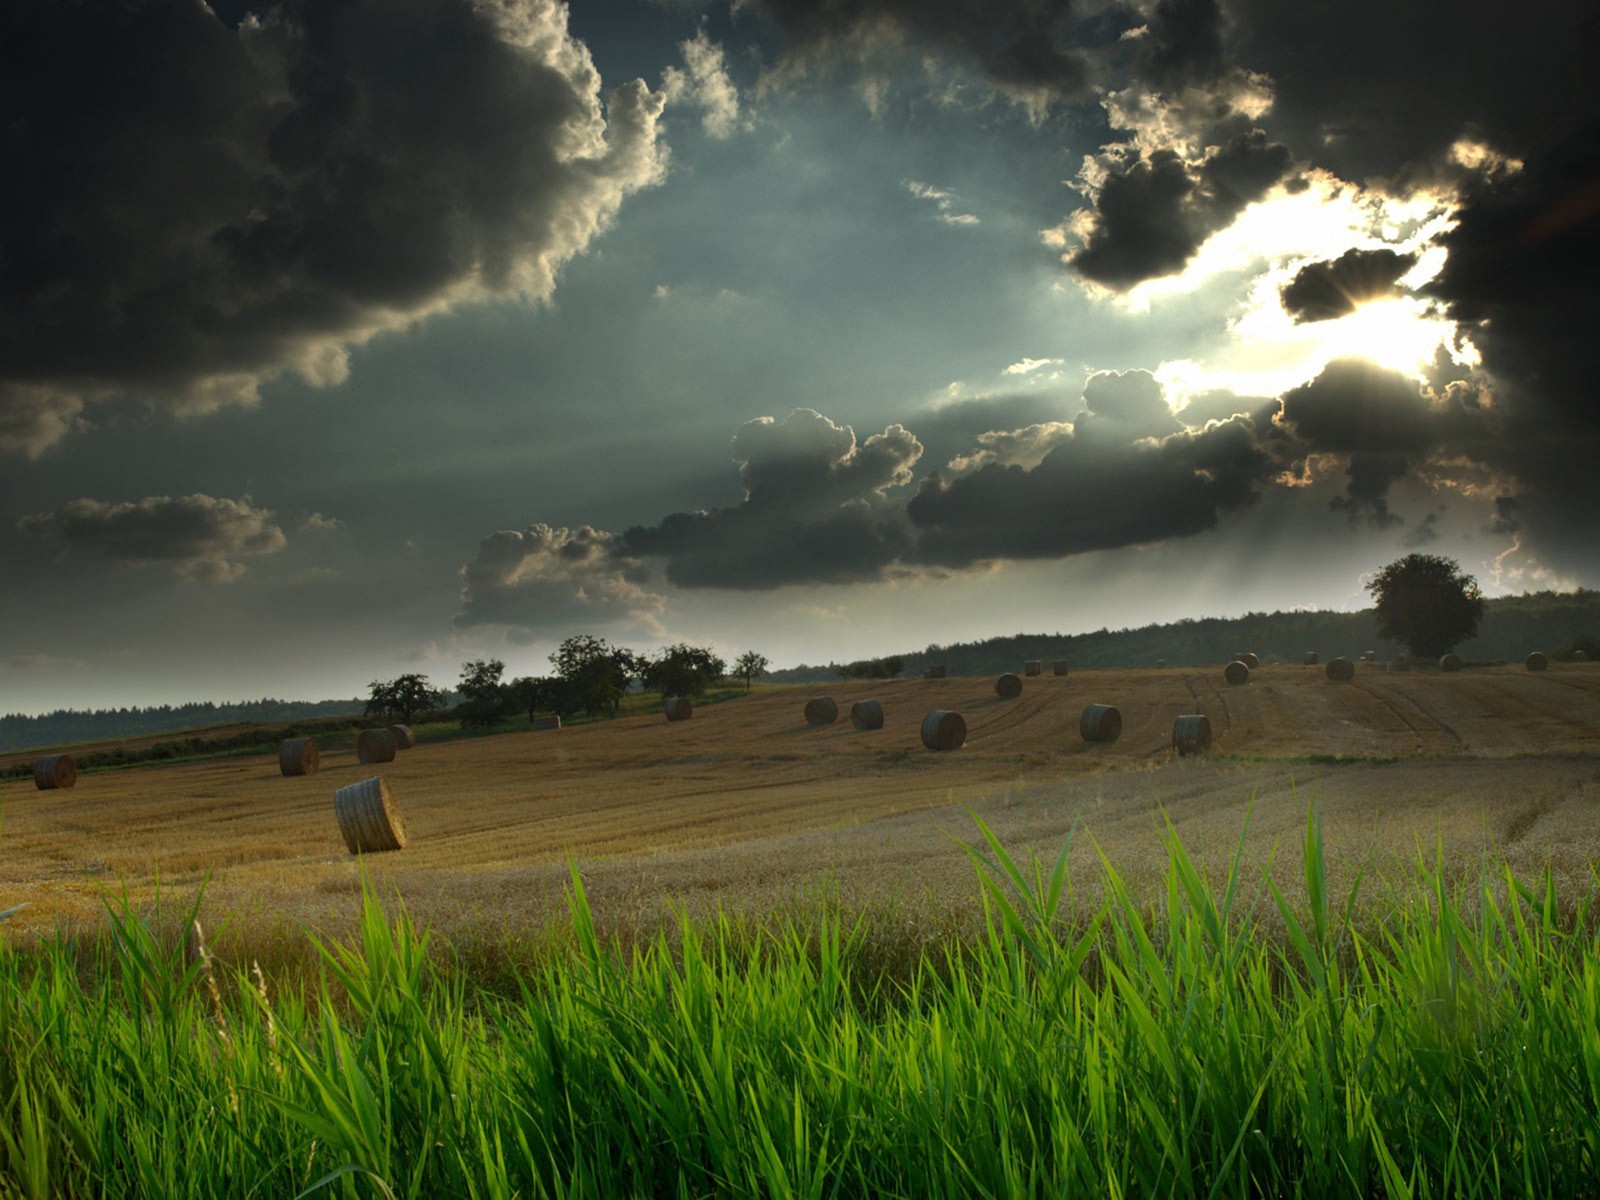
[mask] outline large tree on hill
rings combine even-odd
[[[446,693],[431,686],[426,675],[411,673],[387,681],[375,680],[370,683],[369,698],[365,707],[365,715],[369,717],[390,717],[409,724],[418,713],[442,707],[446,701]]]
[[[660,649],[644,663],[642,677],[647,690],[659,692],[663,697],[700,695],[726,674],[726,662],[710,649],[681,643]]]
[[[492,658],[488,660],[473,660],[463,664],[458,690],[465,699],[456,707],[456,715],[464,727],[487,727],[498,723],[507,710],[510,698],[502,681],[505,665],[501,660]]]
[[[1441,657],[1474,635],[1481,622],[1486,605],[1474,577],[1464,574],[1456,561],[1445,557],[1414,553],[1385,566],[1367,585],[1375,600],[1377,634],[1406,645],[1412,654],[1427,658]]]
[[[638,655],[625,648],[611,646],[605,639],[591,635],[575,635],[564,640],[550,658],[574,712],[580,706],[593,717],[609,709],[615,717],[623,696],[642,670],[642,661]]]

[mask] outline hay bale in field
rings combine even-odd
[[[1363,652],[1360,657],[1361,662],[1372,663],[1376,662],[1377,658],[1376,652],[1372,650],[1368,650]]]
[[[943,679],[947,677],[947,669],[944,664],[929,666],[926,671],[926,678],[931,679]]]
[[[1535,651],[1528,654],[1525,660],[1525,668],[1531,672],[1541,672],[1547,670],[1549,665],[1549,658],[1544,652]]]
[[[1312,666],[1318,665],[1319,659],[1318,651],[1312,651],[1306,651],[1304,657],[1304,664]]]
[[[1579,649],[1574,651],[1571,657],[1571,661],[1577,663],[1585,663],[1589,660],[1587,653],[1583,650]]]
[[[307,737],[284,740],[280,745],[280,771],[283,776],[313,776],[318,772],[320,765],[320,753],[315,739]]]
[[[1203,753],[1209,749],[1212,741],[1212,730],[1208,716],[1201,714],[1179,715],[1174,722],[1172,736],[1173,745],[1180,755]]]
[[[350,854],[385,852],[404,848],[407,840],[404,824],[392,790],[382,777],[374,777],[337,789],[334,796],[335,815]]]
[[[1057,677],[1066,677],[1069,672],[1069,665],[1067,661],[1058,659],[1053,661],[1053,674]]]
[[[967,731],[964,718],[957,712],[945,710],[933,710],[926,714],[921,724],[920,733],[922,742],[929,750],[944,751],[959,749],[964,744]]]
[[[1168,664],[1166,659],[1158,659],[1155,664],[1158,669],[1165,669]]]
[[[884,713],[881,703],[876,700],[868,699],[855,702],[850,709],[850,719],[854,728],[859,731],[865,731],[882,729],[884,725]]]
[[[391,762],[396,758],[397,745],[393,734],[387,729],[374,729],[361,730],[356,742],[356,749],[358,761],[363,764]]]
[[[1248,682],[1250,675],[1250,668],[1243,660],[1235,659],[1227,664],[1224,669],[1224,680],[1231,685],[1240,685]]]
[[[1084,741],[1108,743],[1115,742],[1120,735],[1123,724],[1120,710],[1112,706],[1100,704],[1090,704],[1083,711],[1080,718],[1080,734]]]
[[[1355,673],[1354,664],[1344,657],[1335,657],[1326,664],[1325,673],[1328,680],[1335,683],[1343,683],[1352,681]]]
[[[693,714],[693,706],[688,697],[670,697],[665,700],[664,705],[665,718],[670,722],[689,720]]]
[[[1042,675],[1042,660],[1026,660],[1024,663],[1024,675],[1031,677]]]
[[[1464,661],[1454,653],[1447,653],[1438,660],[1439,670],[1447,672],[1455,672],[1461,670]]]
[[[838,718],[838,704],[829,696],[820,696],[808,700],[804,707],[804,717],[808,725],[817,727],[834,723]]]
[[[548,731],[552,730],[559,731],[561,727],[561,719],[559,715],[534,717],[531,723],[533,731]]]
[[[1244,652],[1236,656],[1237,660],[1243,662],[1248,669],[1252,671],[1259,669],[1261,664],[1259,657],[1255,652]]]
[[[407,750],[414,747],[416,741],[414,733],[408,724],[395,724],[388,727],[388,731],[393,735],[397,750]]]
[[[77,775],[76,765],[73,756],[65,753],[42,757],[35,762],[34,775],[37,790],[71,789],[75,786]]]
[[[1022,693],[1023,687],[1021,678],[1013,673],[1006,673],[999,676],[995,683],[995,690],[997,695],[1002,698],[1016,698]]]

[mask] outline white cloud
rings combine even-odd
[[[953,193],[918,180],[910,180],[905,183],[906,189],[914,196],[932,202],[936,207],[939,220],[947,224],[962,226],[970,226],[980,224],[979,218],[974,214],[957,211],[957,199]]]
[[[720,140],[729,138],[740,126],[740,103],[738,89],[727,73],[723,48],[710,40],[705,31],[700,30],[695,37],[680,44],[686,68],[668,67],[663,76],[663,89],[668,106],[684,104],[699,106],[702,111],[702,128],[708,136]]]

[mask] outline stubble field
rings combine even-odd
[[[284,928],[348,929],[358,916],[361,866],[346,853],[331,806],[334,789],[379,772],[392,783],[412,841],[405,851],[364,860],[381,893],[400,892],[415,917],[447,933],[528,930],[565,913],[569,861],[577,861],[598,919],[616,927],[651,924],[676,905],[700,914],[717,905],[756,911],[797,904],[888,907],[912,922],[964,922],[976,909],[978,888],[959,840],[977,837],[968,807],[1014,849],[1052,859],[1075,825],[1074,876],[1094,890],[1102,852],[1137,889],[1164,886],[1163,813],[1202,868],[1222,875],[1250,814],[1244,861],[1255,878],[1276,853],[1292,883],[1309,802],[1318,805],[1336,886],[1365,870],[1376,898],[1387,870],[1442,851],[1451,870],[1471,870],[1491,851],[1521,873],[1550,870],[1565,892],[1591,892],[1600,851],[1600,667],[1556,664],[1540,675],[1517,666],[1403,675],[1364,665],[1351,685],[1329,685],[1320,668],[1264,667],[1244,687],[1227,687],[1217,669],[1089,671],[1027,679],[1020,699],[999,700],[988,677],[762,690],[670,724],[656,714],[552,732],[520,732],[416,747],[383,767],[362,767],[350,752],[327,754],[316,777],[282,778],[274,755],[84,774],[73,791],[37,792],[31,782],[0,786],[0,907],[27,901],[6,932],[23,938],[99,917],[106,891],[186,898],[209,872],[204,913],[245,940]],[[920,745],[918,724],[935,707],[963,712],[970,732],[963,750],[933,754]],[[1209,756],[1179,760],[1169,746],[1173,717],[1198,711],[1211,717],[1215,740]],[[1115,745],[1091,745],[1079,739],[1078,716],[1088,702],[1117,704],[1125,724]],[[885,706],[885,729],[858,733],[848,722],[849,703],[870,696]],[[805,699],[825,691],[840,703],[839,723],[811,729],[801,717]]]

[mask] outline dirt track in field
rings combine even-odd
[[[158,874],[168,895],[187,895],[209,869],[207,909],[248,925],[286,921],[336,928],[349,922],[358,880],[332,814],[334,789],[380,772],[392,783],[412,840],[407,851],[366,860],[383,887],[397,887],[417,914],[444,927],[518,925],[561,912],[568,858],[579,861],[598,907],[619,917],[658,912],[662,902],[775,904],[814,893],[824,879],[847,903],[897,896],[921,905],[971,901],[973,873],[952,837],[974,837],[968,805],[1009,842],[1053,856],[1074,821],[1135,881],[1160,871],[1162,812],[1208,869],[1227,859],[1255,794],[1248,860],[1297,846],[1310,796],[1316,796],[1336,865],[1412,855],[1419,839],[1458,858],[1494,849],[1522,869],[1553,869],[1569,888],[1587,888],[1600,848],[1600,666],[1555,665],[1543,675],[1508,666],[1447,675],[1360,668],[1353,684],[1330,685],[1319,668],[1263,667],[1241,688],[1224,685],[1219,669],[1092,671],[1027,679],[1020,699],[998,700],[987,677],[774,690],[700,710],[684,724],[649,716],[552,732],[524,732],[417,747],[381,768],[360,766],[350,752],[327,753],[315,778],[282,778],[274,755],[85,774],[71,792],[39,793],[30,782],[0,785],[0,908],[28,901],[10,929],[39,931],[98,914],[106,886],[145,895]],[[963,712],[970,732],[960,752],[930,753],[918,741],[922,714],[939,707]],[[1211,717],[1215,743],[1207,758],[1178,760],[1169,746],[1173,718],[1198,711]],[[1090,701],[1119,706],[1124,732],[1112,746],[1082,742],[1077,719]],[[840,702],[839,723],[809,728],[801,716],[805,699],[824,690]],[[880,699],[888,718],[882,731],[855,732],[847,717],[853,700]],[[1074,856],[1095,874],[1094,844],[1083,837]]]

